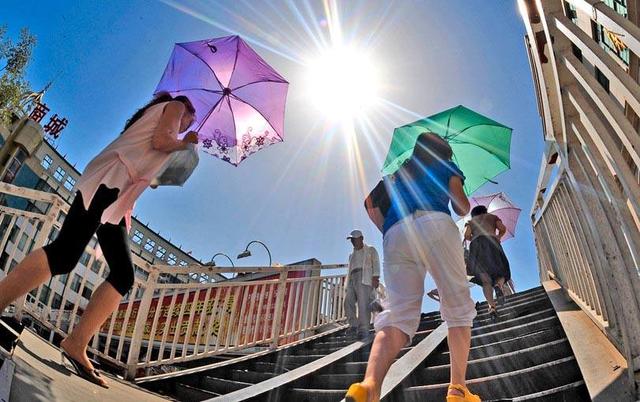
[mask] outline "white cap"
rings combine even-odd
[[[347,239],[358,238],[362,238],[363,236],[362,232],[359,230],[353,230],[347,238]]]

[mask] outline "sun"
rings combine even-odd
[[[337,120],[352,119],[358,116],[365,115],[378,99],[379,82],[379,74],[375,63],[367,53],[355,47],[345,46],[336,46],[325,50],[307,63],[307,95],[311,103],[331,120]]]

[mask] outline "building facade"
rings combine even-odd
[[[535,236],[541,281],[555,280],[602,331],[624,357],[629,366],[629,379],[635,381],[634,375],[640,368],[640,162],[640,58],[640,2],[635,0],[519,0],[519,7],[526,27],[525,44],[529,57],[545,144],[531,217]]]

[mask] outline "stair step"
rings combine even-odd
[[[493,332],[476,335],[472,335],[471,342],[472,347],[503,341],[514,338],[520,337],[524,335],[542,330],[559,326],[560,324],[557,316],[553,315],[542,319],[503,329],[497,330]]]
[[[260,382],[267,380],[282,374],[281,372],[263,371],[255,371],[236,369],[232,369],[228,375],[230,380],[235,381],[254,384]]]
[[[175,383],[175,392],[173,396],[178,400],[183,401],[200,401],[220,396],[220,394],[200,389],[196,387],[187,384],[181,383]]]
[[[590,401],[591,399],[584,381],[578,381],[572,383],[535,393],[511,399],[512,402],[523,402],[527,401],[544,402],[556,402],[579,401]]]
[[[550,317],[555,317],[556,313],[552,307],[541,310],[532,310],[522,311],[516,316],[506,319],[498,318],[498,320],[494,322],[488,322],[483,325],[472,328],[472,336],[489,333],[508,328],[520,325],[524,323],[531,322]]]
[[[572,351],[568,341],[565,337],[564,339],[556,340],[543,344],[533,346],[529,348],[503,354],[477,359],[470,359],[467,368],[467,379],[471,379],[496,375],[519,370],[558,360],[572,355]],[[413,376],[416,383],[425,384],[431,384],[449,381],[450,365],[448,364],[426,367],[416,372]]]
[[[469,359],[471,360],[489,357],[497,355],[511,352],[529,347],[535,345],[545,343],[562,338],[564,334],[560,326],[552,327],[528,333],[518,337],[502,340],[492,343],[476,346],[470,349]],[[444,343],[441,347],[446,350],[441,353],[437,353],[427,359],[425,365],[434,366],[449,363],[449,353]]]
[[[472,392],[477,393],[485,400],[511,398],[535,393],[582,380],[575,358],[571,356],[551,362],[507,373],[478,378],[466,381]],[[439,384],[415,386],[404,389],[404,395],[408,401],[419,400],[441,400],[445,398],[448,383],[439,383]]]
[[[230,380],[222,378],[208,376],[204,376],[199,378],[199,387],[200,389],[220,394],[225,394],[242,389],[253,384],[245,382]]]
[[[326,402],[330,401],[334,402],[341,401],[344,397],[346,393],[346,389],[314,389],[292,388],[287,393],[288,397],[285,401],[306,402]]]

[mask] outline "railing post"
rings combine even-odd
[[[61,209],[61,199],[55,196],[51,209],[47,215],[44,215],[43,223],[42,227],[34,239],[34,248],[39,248],[44,246],[47,238],[56,221],[58,213]],[[21,320],[24,307],[27,297],[27,293],[17,299],[15,302],[15,312],[14,314],[16,319]]]
[[[286,291],[288,272],[285,268],[282,268],[279,279],[276,299],[275,308],[275,314],[272,328],[271,341],[270,348],[277,348],[279,342],[279,338],[280,332],[282,325],[282,317],[284,305],[284,299]]]
[[[159,275],[158,270],[154,265],[148,268],[150,272],[145,284],[145,288],[144,293],[139,305],[134,328],[129,349],[127,361],[127,366],[125,375],[125,379],[130,380],[135,379],[141,346],[144,335],[149,309],[154,296],[157,280]]]

